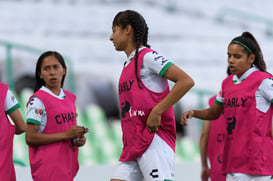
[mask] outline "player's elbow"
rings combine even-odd
[[[194,80],[190,77],[189,77],[185,80],[183,80],[183,82],[184,86],[188,88],[189,91],[195,84]]]
[[[19,135],[25,132],[26,130],[26,125],[22,125],[24,126],[16,127],[15,132],[16,135]]]

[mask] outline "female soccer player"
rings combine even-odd
[[[78,147],[84,145],[86,141],[84,134],[87,130],[86,128],[77,125],[77,117],[75,104],[76,96],[67,90],[62,89],[67,70],[65,62],[62,56],[58,52],[52,51],[47,51],[40,56],[36,65],[36,91],[30,99],[27,105],[27,122],[26,141],[29,146],[29,155],[32,177],[34,181],[42,181],[40,180],[54,181],[59,180],[72,181],[76,175],[79,167],[78,158]]]
[[[121,123],[123,135],[123,148],[118,165],[115,170],[111,180],[115,181],[130,180],[134,181],[141,180],[149,181],[156,180],[174,180],[175,147],[176,133],[174,113],[172,106],[191,89],[194,83],[190,76],[157,52],[149,48],[150,47],[147,43],[148,37],[148,28],[144,19],[138,12],[131,10],[126,10],[118,13],[113,20],[112,29],[112,34],[110,38],[114,45],[117,51],[124,51],[127,56],[127,60],[124,65],[119,81],[119,96],[121,116]],[[170,92],[167,80],[171,80],[175,83]]]
[[[187,119],[194,117],[207,120],[216,120],[223,111],[226,123],[227,135],[224,147],[222,168],[227,177],[227,181],[243,181],[247,180],[264,181],[270,180],[273,173],[273,166],[272,168],[273,158],[272,154],[273,148],[272,132],[273,94],[273,82],[272,75],[266,72],[266,65],[263,58],[262,52],[258,43],[252,34],[246,31],[242,35],[235,38],[229,43],[227,52],[229,68],[232,74],[225,79],[222,83],[222,93],[218,95],[215,102],[210,108],[201,110],[191,110],[186,112],[182,115],[181,122],[183,125],[187,125]]]

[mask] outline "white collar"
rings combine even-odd
[[[135,55],[136,50],[135,50],[131,52],[124,64],[125,66],[129,64],[129,63],[133,58]],[[139,51],[140,51],[145,48],[144,46],[140,48],[139,47]]]
[[[42,90],[57,98],[62,99],[66,98],[65,97],[65,94],[62,88],[60,90],[60,94],[58,95],[55,94],[49,89],[45,86],[43,86],[39,89]]]
[[[236,75],[233,75],[233,83],[237,84],[242,82],[244,80],[252,73],[255,71],[260,70],[255,66],[252,67],[247,70],[247,71],[242,74],[240,78]]]

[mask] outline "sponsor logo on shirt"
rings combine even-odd
[[[59,115],[56,115],[55,118],[57,124],[61,124],[65,123],[74,122],[76,121],[76,113],[70,112],[66,113],[63,113]]]
[[[126,118],[127,116],[125,115],[129,115],[129,119],[125,120],[122,120],[127,122],[132,120],[131,119],[131,118],[136,116],[139,117],[145,116],[145,112],[142,110],[136,110],[132,109],[132,108],[129,102],[127,101],[126,101],[122,103],[121,106],[121,116],[122,118]]]
[[[123,82],[120,84],[119,85],[119,94],[124,93],[131,90],[132,86],[134,82],[134,80],[129,80],[125,82]]]

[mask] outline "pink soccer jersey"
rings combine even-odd
[[[1,106],[0,113],[0,156],[1,154],[0,161],[0,178],[4,178],[5,180],[14,181],[16,180],[15,171],[13,161],[13,140],[15,132],[15,128],[9,121],[5,112],[4,106],[7,93],[8,89],[8,85],[3,83],[0,83],[0,108]]]
[[[151,143],[153,139],[154,134],[148,132],[146,125],[146,121],[149,114],[153,107],[165,97],[169,92],[169,87],[167,87],[165,91],[161,93],[155,93],[146,88],[140,79],[140,83],[141,89],[138,85],[137,80],[135,74],[135,62],[134,57],[131,62],[126,66],[124,67],[120,77],[119,84],[119,96],[121,116],[121,123],[123,134],[123,144],[124,146],[120,157],[120,161],[129,161],[134,160],[139,157],[144,153]],[[162,118],[160,128],[157,133],[174,151],[175,149],[176,129],[173,108],[169,108],[167,111],[162,114]],[[144,55],[148,52],[154,51],[148,48],[144,48],[139,52],[138,65],[138,75],[140,78],[140,71]]]
[[[211,181],[224,181],[226,180],[226,176],[222,173],[223,150],[226,137],[226,124],[223,113],[217,120],[215,120],[211,121],[210,131],[209,134],[207,150],[207,154],[209,158],[211,167],[210,174]],[[217,96],[213,96],[215,97],[210,98],[209,103],[210,106],[212,106]]]
[[[70,140],[62,141],[46,145],[33,146],[29,146],[29,156],[31,169],[33,180],[46,180],[51,181],[60,180],[73,181],[73,179],[76,175],[79,167],[78,158],[78,147],[73,146]],[[76,124],[76,118],[75,95],[65,90],[66,97],[63,99],[59,99],[50,95],[46,91],[39,90],[33,95],[39,98],[43,103],[47,112],[47,123],[45,128],[42,134],[52,134],[66,131]]]
[[[255,93],[263,80],[267,78],[273,78],[269,74],[259,71],[255,71],[247,77],[244,81],[239,84],[234,84],[232,80],[232,76],[227,77],[222,84],[222,88],[224,100],[224,112],[227,129],[227,135],[225,145],[223,160],[223,169],[225,173],[235,172],[240,173],[244,173],[256,175],[273,175],[273,166],[272,168],[273,158],[272,153],[273,149],[272,130],[272,115],[273,109],[272,104],[268,111],[264,113],[260,111],[256,108],[256,104]]]

